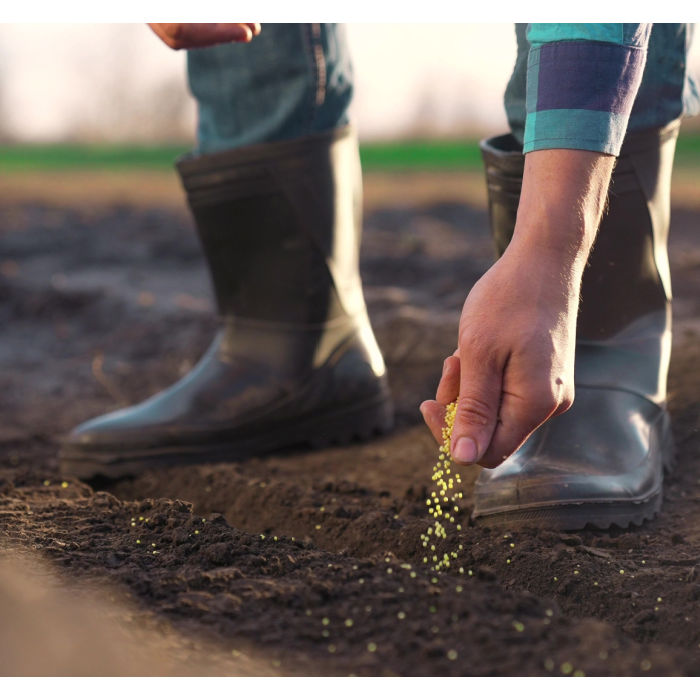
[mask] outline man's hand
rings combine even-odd
[[[150,27],[161,40],[169,47],[176,50],[208,47],[218,44],[234,42],[249,42],[261,32],[260,23],[149,23]]]
[[[602,213],[614,157],[591,152],[558,149],[531,153],[526,156],[522,195],[513,239],[501,259],[477,282],[466,299],[460,322],[457,351],[445,362],[435,401],[425,401],[420,407],[427,424],[438,443],[442,443],[441,433],[446,405],[459,398],[451,446],[453,458],[459,463],[477,463],[488,468],[498,466],[549,418],[570,408],[574,398],[574,361],[577,312],[581,277]]]

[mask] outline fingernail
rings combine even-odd
[[[470,464],[475,462],[477,457],[477,446],[474,440],[468,437],[460,437],[457,441],[452,451],[452,455],[455,460],[463,463]]]

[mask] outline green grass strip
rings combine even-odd
[[[44,171],[97,170],[117,171],[124,170],[153,170],[169,171],[178,157],[190,150],[191,146],[186,144],[152,145],[131,145],[109,144],[86,145],[62,144],[20,144],[0,145],[0,173]],[[478,170],[482,168],[477,140],[447,141],[414,140],[407,141],[368,143],[361,144],[362,165],[365,172],[445,171]],[[677,150],[676,163],[680,168],[700,168],[700,132],[681,133]]]

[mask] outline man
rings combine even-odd
[[[669,179],[676,129],[671,123],[682,113],[685,76],[686,25],[533,25],[518,27],[518,61],[505,98],[513,135],[484,143],[492,223],[501,257],[468,294],[460,322],[457,351],[447,360],[435,400],[421,405],[426,422],[438,440],[446,404],[459,398],[451,452],[457,461],[485,465],[476,487],[476,517],[487,522],[546,524],[564,528],[631,524],[652,516],[661,502],[662,465],[670,460],[670,430],[664,404],[670,338],[668,265],[665,255]],[[240,456],[301,441],[339,440],[388,429],[391,413],[382,360],[366,317],[358,271],[359,225],[356,144],[346,126],[353,81],[342,30],[334,25],[266,25],[248,46],[226,44],[188,52],[190,86],[199,103],[198,154],[178,165],[212,272],[224,328],[196,369],[174,386],[142,404],[89,421],[72,432],[63,451],[64,471],[82,476],[120,476],[163,461]],[[153,28],[174,49],[220,42],[226,30],[198,25]],[[610,208],[589,267],[585,268],[606,202],[611,175],[621,148],[619,192],[611,190]],[[229,40],[250,42],[258,27],[234,24]],[[576,336],[581,285],[584,293]]]

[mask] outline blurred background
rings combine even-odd
[[[144,24],[73,25],[15,25],[0,25],[0,134],[5,141],[142,141],[191,141],[195,118],[195,105],[186,88],[185,52],[174,52],[163,46]],[[427,33],[425,25],[347,25],[357,79],[354,110],[361,137],[366,140],[422,135],[465,134],[504,126],[501,95],[515,56],[513,24],[432,25]]]
[[[4,142],[57,141],[96,142],[192,142],[196,107],[186,87],[185,52],[174,52],[165,47],[144,24],[59,25],[0,24],[0,137]],[[354,114],[362,140],[432,137],[448,138],[479,135],[506,127],[501,97],[515,58],[515,41],[512,23],[426,25],[396,24],[349,24],[348,31],[356,73]],[[700,73],[700,42],[696,41],[690,62],[696,73]]]

